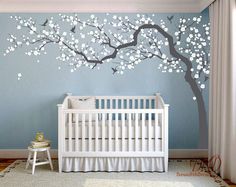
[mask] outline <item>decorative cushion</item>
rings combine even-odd
[[[96,102],[95,97],[88,97],[90,98],[83,99],[79,99],[73,98],[69,99],[71,107],[71,109],[88,110],[92,110],[96,109]],[[89,116],[87,113],[85,116],[85,121],[89,121]],[[96,119],[96,115],[94,114],[92,114],[92,121],[95,121]],[[75,116],[74,114],[72,117],[73,124],[76,121]],[[80,114],[79,119],[80,123],[82,121],[82,117]]]

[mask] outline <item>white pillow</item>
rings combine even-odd
[[[92,110],[96,109],[96,102],[95,97],[89,97],[91,98],[82,99],[78,99],[72,98],[68,100],[70,100],[71,108],[73,109],[88,110]],[[89,116],[87,113],[85,116],[85,121],[89,121]],[[92,114],[92,121],[95,121],[96,119],[96,115],[94,114]],[[72,118],[73,124],[76,120],[75,119],[75,115],[73,115]],[[79,119],[79,121],[82,121],[81,116],[80,114]]]

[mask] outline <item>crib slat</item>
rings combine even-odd
[[[125,151],[125,113],[122,113],[122,128],[121,126],[122,134],[122,151]]]
[[[69,113],[69,117],[68,132],[68,151],[71,152],[72,150],[72,113]]]
[[[132,99],[132,107],[130,108],[135,109],[135,99]],[[132,120],[136,119],[135,118],[135,114],[133,112],[132,116]]]
[[[124,109],[124,99],[122,97],[121,102],[121,109]]]
[[[165,151],[164,146],[165,141],[164,137],[165,139],[164,130],[164,115],[162,112],[161,117],[162,115],[161,120],[161,124],[160,128],[161,132],[161,139],[162,137],[161,142],[162,143],[161,150],[164,151]]]
[[[138,109],[141,109],[141,99],[137,99],[138,105]],[[141,112],[138,116],[139,121],[140,120],[141,114]]]
[[[98,113],[96,113],[96,117],[95,128],[95,151],[98,151],[98,132],[99,134],[98,129]]]
[[[82,130],[81,138],[82,148],[81,148],[83,153],[84,150],[85,152],[85,113],[83,113],[82,116],[82,121],[81,132]]]
[[[105,113],[102,113],[102,151],[105,151]]]
[[[145,151],[145,113],[142,113],[142,126],[141,130],[142,138],[142,151]]]
[[[150,112],[148,115],[148,123],[149,121],[148,126],[148,151],[152,151],[151,148],[151,129],[152,125],[151,121],[152,123],[151,114]]]
[[[104,99],[104,109],[107,109],[107,99]]]
[[[129,120],[128,127],[128,147],[129,151],[133,150],[131,148],[132,145],[130,144],[132,143],[131,140],[132,136],[131,138],[132,134],[131,130],[132,132],[131,125],[131,121],[132,123],[131,118],[131,113],[129,113],[128,116],[128,122]]]
[[[145,99],[143,99],[143,109],[147,109],[146,106],[146,104],[147,100]]]
[[[115,113],[115,151],[119,151],[119,147],[117,146],[119,146],[118,142],[119,144],[118,139],[118,113]]]
[[[155,151],[159,151],[158,136],[158,113],[155,113],[155,134],[154,138],[155,142]]]
[[[138,109],[142,108],[141,107],[141,101],[142,100],[138,99]]]
[[[78,129],[79,123],[78,125],[79,118],[78,114],[75,114],[75,121],[76,119],[75,124],[75,150],[77,153],[78,149]]]
[[[65,152],[66,141],[65,136],[66,138],[66,128],[65,130],[66,126],[65,127],[66,123],[65,121],[66,117],[66,114],[64,113],[62,113],[62,119],[61,117],[62,123],[62,130],[61,128],[62,132],[62,138],[61,136],[62,140],[62,145],[61,146],[62,152]]]
[[[138,113],[135,113],[135,151],[138,151],[138,146],[139,148],[138,143]]]
[[[112,115],[113,114],[109,113],[109,117],[108,130],[108,151],[112,151],[112,142],[111,138],[112,134]]]
[[[150,99],[148,100],[149,108],[150,109],[152,109],[152,99]]]
[[[88,130],[88,151],[91,151],[92,139],[91,131],[92,125],[92,115],[93,114],[89,113],[89,117]]]
[[[116,99],[115,98],[116,108],[116,109],[120,108],[118,106],[118,101],[120,100]]]

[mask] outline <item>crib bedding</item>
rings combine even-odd
[[[163,158],[157,157],[131,157],[133,158],[127,157],[114,157],[116,158],[110,157],[97,157],[93,158],[85,157],[67,157],[63,159],[62,168],[64,172],[72,172],[70,171],[77,172],[102,171],[115,172],[125,171],[154,172],[152,171],[159,172],[163,172],[164,169],[163,164]]]

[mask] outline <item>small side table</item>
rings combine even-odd
[[[34,174],[35,170],[35,166],[47,164],[50,164],[51,170],[53,170],[53,167],[51,158],[49,150],[50,150],[50,147],[38,148],[33,148],[29,146],[28,149],[29,152],[27,161],[26,166],[26,168],[27,170],[30,163],[32,166],[32,174]],[[45,160],[41,161],[37,161],[37,153],[39,152],[46,152],[47,156],[47,158]],[[31,160],[31,158],[33,154],[33,158]]]

